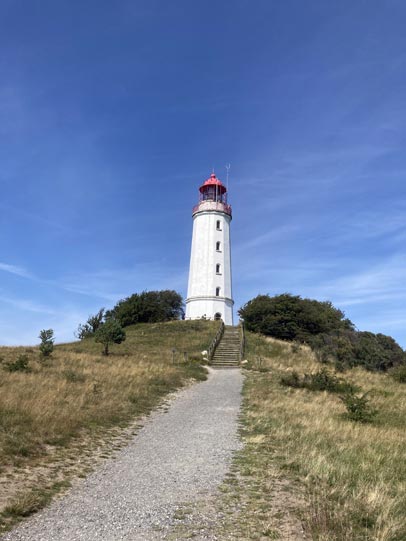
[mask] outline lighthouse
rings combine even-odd
[[[188,289],[186,303],[186,319],[222,319],[226,325],[233,325],[233,308],[231,268],[230,224],[232,217],[231,207],[227,202],[227,187],[213,174],[199,187],[199,202],[193,209],[193,228]]]

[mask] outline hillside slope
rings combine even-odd
[[[3,529],[19,517],[34,511],[43,505],[55,491],[66,485],[73,475],[83,475],[97,457],[106,452],[105,444],[114,436],[113,446],[121,444],[117,439],[123,431],[115,429],[127,425],[138,417],[155,407],[165,394],[180,387],[192,378],[205,379],[205,371],[199,364],[202,350],[207,348],[217,329],[218,323],[200,321],[196,322],[176,321],[168,323],[144,324],[126,328],[127,338],[125,342],[111,347],[111,353],[108,357],[101,355],[102,347],[91,338],[78,342],[56,346],[53,355],[45,361],[41,359],[37,348],[0,348],[0,519]],[[9,363],[15,363],[22,354],[28,359],[28,370],[8,371]]]
[[[404,511],[406,507],[406,451],[405,440],[406,418],[406,386],[396,382],[388,375],[372,373],[361,369],[350,370],[338,376],[368,392],[368,398],[378,413],[373,423],[358,423],[348,419],[344,405],[337,394],[281,386],[280,379],[295,370],[300,374],[318,372],[322,367],[308,348],[263,337],[248,333],[247,354],[251,364],[245,387],[244,424],[243,435],[247,444],[238,459],[241,470],[245,470],[250,483],[258,483],[255,497],[249,496],[247,510],[257,508],[259,503],[265,503],[264,516],[272,512],[272,493],[280,480],[285,488],[286,507],[298,512],[310,539],[399,541],[406,538]],[[244,518],[249,526],[249,511]],[[276,505],[276,511],[281,511],[280,506]],[[257,512],[250,517],[259,517]]]
[[[403,541],[406,537],[404,514],[406,507],[406,386],[396,382],[387,374],[372,373],[361,369],[354,369],[335,375],[365,391],[371,404],[378,412],[372,423],[350,421],[338,392],[314,391],[282,385],[280,380],[296,371],[300,375],[319,372],[323,367],[307,347],[247,333],[246,364],[242,424],[242,435],[245,446],[236,456],[233,471],[223,488],[224,496],[217,504],[217,512],[222,518],[215,524],[201,524],[202,529],[215,534],[220,539],[305,539],[332,541]]]

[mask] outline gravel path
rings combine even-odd
[[[146,541],[162,537],[174,521],[173,515],[179,505],[190,502],[194,503],[213,493],[228,470],[232,454],[240,445],[237,436],[237,421],[241,400],[242,376],[240,370],[211,370],[209,379],[179,392],[170,404],[167,412],[159,411],[153,413],[133,440],[112,459],[71,490],[67,495],[52,503],[50,507],[27,520],[11,532],[1,537],[1,541],[93,541],[97,540],[110,541],[128,540],[135,541]]]

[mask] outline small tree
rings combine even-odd
[[[101,308],[95,315],[90,315],[86,323],[84,324],[79,324],[78,328],[75,334],[80,340],[85,338],[94,334],[103,323],[103,319],[105,318],[105,309]]]
[[[108,355],[109,353],[109,345],[112,343],[120,344],[125,340],[126,336],[125,332],[120,324],[115,320],[112,319],[108,320],[98,328],[95,334],[95,342],[103,344],[104,348],[103,354]]]
[[[347,415],[349,419],[359,422],[368,423],[373,421],[378,412],[377,410],[372,407],[367,397],[368,393],[365,393],[361,395],[357,394],[353,391],[349,391],[344,395],[340,397],[347,409]]]
[[[40,333],[39,338],[41,339],[41,343],[39,347],[41,353],[43,357],[47,357],[51,355],[54,347],[54,332],[51,328],[47,330],[41,330]]]

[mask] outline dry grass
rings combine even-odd
[[[57,448],[68,448],[83,438],[99,437],[102,431],[118,425],[122,426],[156,406],[165,394],[181,386],[191,379],[205,379],[205,371],[199,364],[202,349],[206,349],[217,329],[217,323],[177,321],[168,323],[143,325],[127,328],[127,339],[123,344],[112,347],[110,356],[101,355],[102,346],[90,339],[80,342],[57,346],[51,358],[42,362],[37,348],[0,348],[3,369],[0,364],[0,476],[13,480],[16,471],[40,465],[49,459],[51,450]],[[29,357],[29,371],[8,372],[4,367],[9,361],[14,361],[21,353]],[[7,515],[14,514],[9,511],[17,504],[0,501]],[[21,494],[18,501],[24,500],[25,494]],[[19,514],[24,515],[24,508]]]
[[[240,522],[250,534],[246,538],[263,539],[269,521],[278,527],[278,519],[273,516],[272,488],[276,480],[290,480],[291,502],[296,499],[296,509],[310,538],[315,540],[342,541],[350,540],[399,541],[406,539],[405,513],[406,509],[406,386],[396,382],[387,375],[367,372],[360,369],[351,370],[340,376],[370,392],[371,400],[379,412],[375,422],[370,424],[354,423],[346,418],[344,405],[337,396],[329,393],[288,388],[280,385],[280,377],[293,369],[301,373],[320,370],[320,366],[309,349],[249,334],[247,341],[247,357],[250,361],[244,394],[243,435],[247,445],[237,459],[239,473],[247,478],[245,494],[237,496],[245,501]],[[261,513],[255,512],[259,501],[263,507]]]

